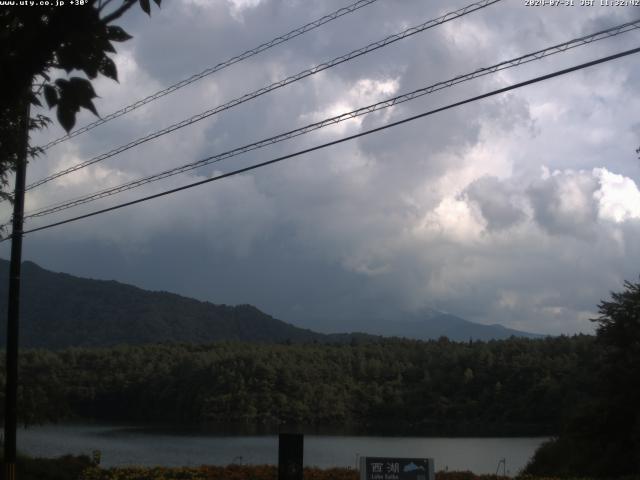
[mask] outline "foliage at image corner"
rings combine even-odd
[[[90,82],[100,74],[117,81],[117,68],[110,54],[117,53],[112,42],[123,42],[133,38],[120,27],[112,24],[138,2],[144,13],[151,14],[150,0],[124,0],[115,6],[114,0],[86,0],[85,5],[72,8],[34,6],[30,7],[0,6],[0,70],[2,74],[2,87],[0,91],[0,200],[13,200],[8,191],[8,177],[15,168],[19,153],[24,149],[24,117],[29,106],[37,108],[43,107],[43,100],[49,108],[55,108],[58,121],[68,133],[75,125],[77,113],[83,108],[99,115],[92,101],[97,95]],[[28,131],[44,128],[50,124],[50,119],[41,113],[29,117]],[[27,146],[28,157],[32,158],[41,153],[41,149]],[[53,79],[54,74],[69,77]],[[69,76],[73,73],[80,73],[84,76]],[[159,7],[162,0],[153,0]]]
[[[576,406],[574,415],[567,419],[560,435],[546,442],[538,449],[525,469],[526,473],[537,475],[558,475],[564,477],[580,475],[602,478],[640,478],[640,386],[640,287],[640,283],[625,281],[623,292],[611,292],[611,299],[602,301],[598,306],[600,316],[592,321],[598,322],[596,333],[596,345],[599,350],[599,369],[593,372],[595,386],[592,398],[586,399]]]

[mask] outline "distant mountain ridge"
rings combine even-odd
[[[21,346],[35,348],[63,348],[71,346],[84,346],[88,347],[167,342],[206,343],[222,340],[277,342],[283,341],[302,342],[324,339],[324,335],[279,321],[249,305],[232,306],[211,304],[166,292],[152,292],[114,281],[85,279],[62,273],[53,273],[31,262],[24,262],[22,269],[22,290],[20,340]],[[6,333],[6,320],[8,261],[0,260],[0,320],[4,326],[0,329],[0,339],[4,344]]]
[[[393,318],[367,319],[357,323],[348,324],[349,329],[362,330],[360,326],[366,322],[366,333],[384,336],[393,336],[424,340],[446,337],[455,341],[482,340],[482,341],[508,339],[512,336],[530,338],[542,338],[542,335],[511,329],[498,324],[485,325],[469,321],[454,315],[434,310],[413,313],[395,314]]]
[[[361,333],[323,334],[278,320],[250,305],[229,306],[209,303],[166,292],[154,292],[114,281],[92,280],[46,270],[27,260],[22,267],[20,343],[25,348],[43,348],[90,347],[168,342],[176,342],[201,344],[224,340],[259,342],[346,342],[371,339],[375,336]],[[479,325],[453,316],[444,316],[435,321],[395,322],[371,326],[370,334],[400,336],[411,338],[435,338],[445,335],[454,340],[506,338],[512,335],[525,336],[530,335],[498,326]],[[0,260],[0,346],[5,344],[9,261]],[[447,325],[464,325],[466,329],[447,329]]]

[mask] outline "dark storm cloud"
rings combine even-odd
[[[487,224],[489,230],[500,230],[508,228],[520,222],[525,219],[525,212],[521,207],[514,203],[514,192],[509,191],[496,177],[482,177],[469,185],[465,191],[468,199],[477,204]]]
[[[551,234],[575,235],[581,237],[592,235],[598,215],[598,207],[595,197],[595,193],[599,186],[596,180],[589,174],[575,174],[571,173],[567,174],[560,173],[541,180],[529,188],[528,192],[534,211],[534,217],[539,226]]]
[[[25,257],[49,268],[92,277],[117,279],[147,288],[168,290],[220,303],[252,303],[277,317],[325,330],[329,324],[353,328],[355,320],[435,307],[477,321],[551,333],[589,331],[595,306],[601,297],[636,275],[632,267],[640,262],[640,209],[637,114],[640,108],[637,61],[621,61],[448,111],[392,130],[150,203],[33,235],[25,245]],[[518,2],[506,1],[299,82],[161,138],[29,194],[29,209],[146,175],[316,121],[624,21],[631,16],[630,9],[601,8],[531,9]],[[121,45],[117,59],[121,83],[98,81],[99,111],[104,114],[336,9],[347,1],[169,1],[149,19],[138,11],[122,21],[136,39]],[[29,177],[35,179],[359,47],[469,3],[380,0],[373,5],[190,86],[50,151],[49,157],[31,163]],[[623,48],[639,38],[636,32],[450,89],[238,158],[165,180],[117,198],[119,202],[152,193],[371,128]],[[79,213],[115,203],[113,198],[72,212]],[[60,135],[58,126],[36,139]]]

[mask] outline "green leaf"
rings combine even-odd
[[[41,103],[35,94],[31,94],[30,103],[37,106],[42,107],[42,105]]]
[[[63,90],[68,87],[69,83],[69,81],[65,79],[57,79],[55,82],[56,85],[62,90]]]
[[[58,65],[68,73],[72,71],[75,67],[78,61],[78,57],[74,53],[73,49],[67,46],[63,46],[56,53]]]
[[[95,116],[99,117],[99,115],[95,106],[91,100],[86,100],[80,105],[83,107],[91,111]]]
[[[105,52],[116,53],[116,50],[111,43],[112,42],[106,41],[105,40],[102,46]]]
[[[97,97],[92,85],[88,80],[77,77],[72,77],[69,82],[68,92],[76,103],[77,106],[85,108],[89,110],[97,116],[99,116],[95,107],[92,101],[93,98]]]
[[[51,85],[45,85],[43,91],[45,99],[50,109],[58,103],[58,95],[57,91],[55,87]]]
[[[29,127],[30,130],[37,129],[42,129],[46,127],[52,123],[49,117],[45,116],[41,114],[38,114],[34,117],[30,118],[30,122]]]
[[[90,81],[79,77],[72,77],[68,83],[68,88],[72,89],[82,98],[89,98],[89,99],[97,97],[97,96]]]
[[[86,57],[82,63],[79,67],[81,69],[85,72],[90,79],[96,78],[98,74],[102,56],[103,54],[99,56],[93,53]]]
[[[151,14],[150,5],[150,1],[148,0],[139,0],[139,3],[142,9],[145,13],[150,16]]]
[[[73,77],[69,80],[61,79],[56,80],[56,84],[59,88],[58,113],[58,118],[63,126],[68,131],[75,123],[75,115],[81,107],[89,110],[97,116],[99,116],[92,99],[97,96],[92,86],[90,81],[79,77]],[[70,121],[71,117],[73,117],[73,121]],[[71,127],[67,128],[70,124]]]
[[[76,111],[68,105],[60,103],[58,107],[57,112],[57,116],[58,120],[64,129],[68,132],[72,129],[75,124],[75,115]]]
[[[111,58],[105,56],[102,60],[99,67],[99,72],[105,76],[114,80],[118,83],[117,69],[115,64]]]
[[[126,32],[119,26],[107,26],[107,36],[108,40],[119,42],[123,42],[133,38],[133,37]]]

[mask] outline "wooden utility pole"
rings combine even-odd
[[[5,480],[16,480],[16,451],[17,405],[18,361],[19,316],[20,296],[24,201],[29,134],[30,98],[31,86],[23,97],[25,104],[19,123],[18,135],[22,136],[22,143],[19,147],[17,158],[14,195],[14,206],[12,224],[10,270],[8,301],[6,352],[6,375],[5,398],[4,427],[4,444]]]

